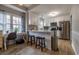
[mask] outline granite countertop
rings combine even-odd
[[[44,33],[42,32],[46,33],[50,33],[54,31],[46,30],[29,30],[29,32],[41,32]]]

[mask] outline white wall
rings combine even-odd
[[[71,10],[72,18],[72,46],[76,54],[79,54],[79,5],[74,5]]]

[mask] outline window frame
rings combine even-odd
[[[22,26],[23,24],[22,23],[22,16],[21,16],[14,14],[2,11],[0,11],[0,14],[2,14],[1,18],[2,16],[2,23],[0,23],[0,26],[2,26],[2,30],[1,28],[0,30],[4,31],[3,32],[4,35],[6,32],[6,31],[13,32],[13,25],[18,25],[19,30],[20,28],[19,32],[22,32]],[[21,21],[19,21],[18,20],[18,24],[13,24],[13,18],[12,20],[13,16],[18,17],[19,20],[20,18]],[[8,14],[10,17],[10,22],[6,21],[9,19],[7,18]],[[6,26],[10,25],[9,28]],[[19,23],[20,22],[20,25]],[[7,29],[6,30],[6,28],[7,28]],[[8,29],[9,29],[9,30],[8,31]],[[6,19],[7,19],[7,20],[6,20]]]

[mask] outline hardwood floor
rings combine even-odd
[[[42,53],[40,49],[36,49],[33,44],[33,46],[27,46],[27,44],[26,43],[17,45],[13,45],[9,46],[9,49],[5,51],[1,51],[0,49],[0,54],[3,55],[74,55],[74,52],[70,44],[70,41],[68,40],[63,40],[59,39],[58,42],[59,51],[50,51],[45,49],[44,53],[43,51]]]

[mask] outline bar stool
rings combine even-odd
[[[44,47],[45,49],[46,47],[45,42],[45,38],[43,37],[38,37],[40,36],[36,37],[36,48],[39,46],[41,49],[42,52]]]
[[[27,44],[29,43],[32,44],[30,45],[35,44],[35,36],[33,35],[29,35],[28,38]]]
[[[40,47],[40,37],[36,37],[36,41],[35,45],[36,49],[38,47]]]
[[[41,51],[43,51],[43,48],[46,48],[45,39],[45,37],[41,37],[41,41],[40,45],[41,47]]]
[[[33,35],[29,36],[31,37],[31,45],[34,44],[35,44],[35,36]]]

